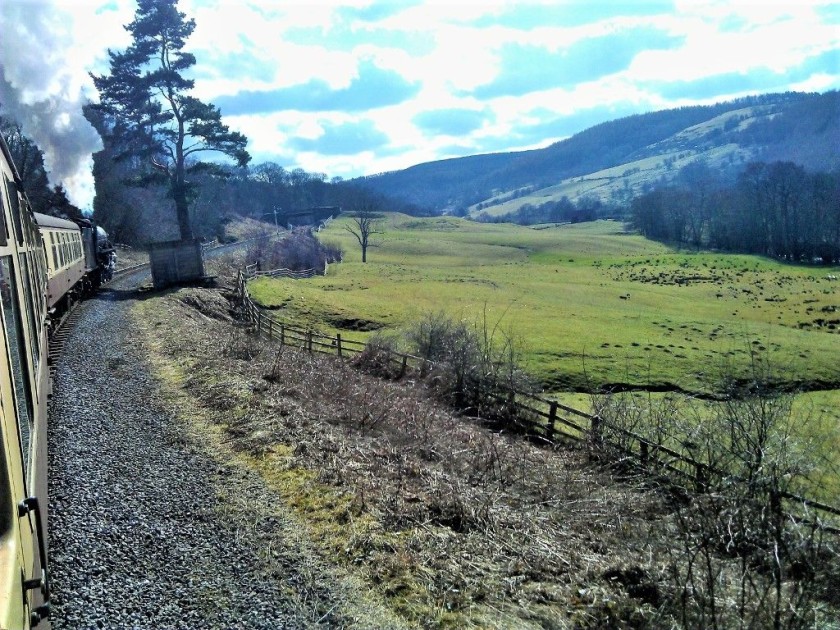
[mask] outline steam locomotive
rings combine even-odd
[[[47,403],[51,393],[48,347],[50,330],[75,301],[109,279],[114,269],[115,257],[106,234],[87,220],[74,222],[34,213],[29,205],[6,143],[0,137],[0,198],[3,204],[0,225],[0,413],[0,607],[0,628],[29,628],[37,626],[49,617],[50,595],[47,555]]]

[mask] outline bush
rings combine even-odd
[[[265,232],[257,234],[249,250],[249,260],[256,262],[261,270],[288,269],[295,271],[302,271],[312,269],[319,273],[324,273],[327,263],[340,262],[343,254],[340,246],[334,244],[326,245],[321,243],[313,234],[310,228],[302,227],[292,231],[283,239],[279,241],[271,241],[269,234]]]
[[[344,255],[344,249],[339,243],[331,242],[322,242],[322,248],[327,258],[327,262],[331,264],[339,262],[342,262]]]
[[[619,453],[636,445],[621,440],[625,430],[649,436],[654,451],[663,442],[706,468],[693,491],[681,493],[673,503],[669,526],[676,544],[668,547],[668,605],[684,627],[722,628],[727,627],[798,628],[824,627],[822,613],[840,587],[837,565],[840,557],[836,539],[832,539],[817,513],[785,497],[818,491],[813,472],[828,465],[822,461],[823,444],[836,444],[836,437],[821,434],[809,413],[795,413],[791,395],[774,390],[772,371],[757,363],[748,382],[723,379],[721,399],[706,402],[686,401],[679,408],[666,400],[646,403],[625,393],[606,398],[598,407],[604,441],[616,442]]]
[[[449,318],[444,312],[428,314],[405,334],[411,351],[425,361],[422,373],[439,397],[462,413],[477,415],[491,419],[511,419],[514,411],[510,404],[514,392],[531,389],[531,383],[519,365],[519,353],[511,335],[500,330],[498,323],[490,328],[485,314],[483,322],[475,324]]]
[[[398,379],[401,375],[401,367],[396,358],[396,339],[377,334],[369,339],[363,351],[354,358],[352,363],[366,373],[388,379]]]

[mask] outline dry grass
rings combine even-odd
[[[655,617],[653,608],[634,598],[612,576],[622,567],[634,567],[655,593],[657,577],[662,568],[652,559],[649,531],[662,509],[659,498],[626,482],[618,483],[604,470],[589,463],[582,452],[536,446],[514,436],[488,430],[475,421],[454,417],[410,383],[393,383],[366,376],[341,361],[269,346],[229,320],[227,300],[213,290],[185,289],[143,302],[149,342],[157,357],[159,374],[168,373],[169,387],[181,387],[193,406],[187,414],[209,423],[204,437],[236,452],[239,464],[257,471],[289,511],[325,563],[354,574],[406,624],[427,626],[530,627],[606,624],[615,615],[636,619]],[[155,317],[167,324],[155,326]]]
[[[385,381],[359,372],[346,362],[268,344],[231,320],[227,299],[217,290],[183,289],[142,302],[143,338],[166,389],[178,400],[182,416],[197,426],[194,437],[240,470],[257,472],[297,539],[289,541],[280,526],[272,544],[282,547],[291,543],[312,551],[304,565],[319,589],[340,592],[331,620],[355,627],[432,627],[533,628],[674,627],[667,576],[670,559],[666,499],[634,477],[617,478],[581,451],[529,443],[522,438],[489,429],[476,420],[456,417],[433,401],[415,383]]]
[[[148,263],[149,259],[148,252],[142,248],[121,248],[116,251],[117,255],[117,270],[130,268],[140,264]]]

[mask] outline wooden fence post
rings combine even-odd
[[[399,378],[403,378],[405,376],[407,369],[407,362],[408,358],[406,354],[402,356],[402,361],[400,373]]]
[[[599,447],[602,445],[601,425],[601,421],[600,417],[596,415],[591,418],[590,430],[593,444]]]
[[[307,342],[308,350],[311,354],[312,353],[313,349],[313,333],[310,329],[308,332],[307,330]]]
[[[337,354],[340,359],[342,356],[342,345],[341,334],[337,332],[336,339]]]
[[[643,466],[647,466],[649,461],[649,446],[647,441],[641,439],[640,443],[640,447],[641,455],[640,453],[641,461]]]
[[[555,436],[556,427],[557,411],[558,405],[556,401],[552,401],[550,405],[549,412],[548,438],[553,441]]]

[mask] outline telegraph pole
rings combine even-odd
[[[278,213],[281,209],[275,206],[272,212],[264,213],[263,216],[269,216],[273,214],[274,218],[275,227],[276,233],[279,233]]]

